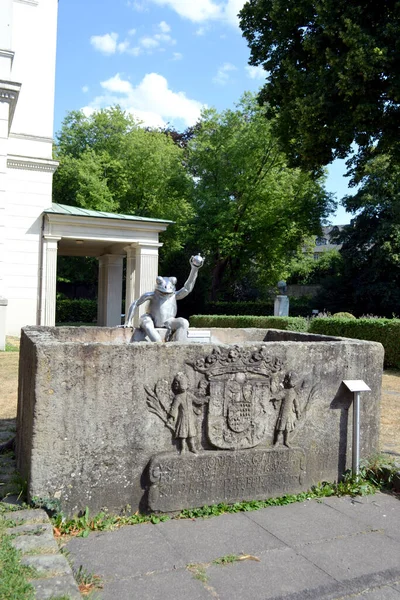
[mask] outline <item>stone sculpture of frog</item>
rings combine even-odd
[[[185,318],[176,318],[177,310],[177,301],[187,296],[193,289],[198,273],[199,268],[204,264],[204,259],[199,255],[191,257],[190,261],[191,269],[189,276],[183,287],[177,291],[176,288],[177,279],[174,277],[167,277],[157,276],[155,288],[153,292],[147,292],[130,305],[124,327],[128,327],[132,326],[135,309],[145,302],[149,302],[147,313],[143,314],[140,319],[140,328],[149,339],[154,342],[162,342],[161,337],[156,328],[165,328],[168,330],[166,340],[183,341],[187,341],[189,323]]]

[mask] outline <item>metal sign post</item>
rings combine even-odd
[[[360,391],[371,391],[368,385],[362,380],[343,380],[343,382],[349,390],[354,393],[353,402],[353,434],[352,457],[352,471],[354,475],[359,475],[360,446]]]

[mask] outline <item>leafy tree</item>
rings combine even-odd
[[[251,65],[262,65],[268,78],[259,98],[269,104],[269,116],[279,114],[276,124],[280,139],[293,165],[315,170],[337,158],[343,158],[357,152],[349,164],[355,177],[353,182],[357,183],[358,171],[375,153],[389,153],[400,158],[400,2],[396,0],[375,1],[323,0],[248,0],[240,13],[241,27],[251,49]]]
[[[163,234],[164,256],[180,248],[187,235],[187,227],[193,213],[189,200],[192,181],[185,169],[183,162],[183,149],[175,143],[171,136],[159,131],[144,129],[117,106],[96,112],[87,118],[81,111],[73,111],[68,114],[57,137],[56,156],[60,163],[53,180],[53,201],[65,204],[76,205],[86,208],[170,220],[177,222]]]
[[[347,304],[355,314],[372,313],[383,316],[390,316],[394,313],[399,315],[400,307],[400,165],[394,162],[389,155],[379,155],[370,160],[364,168],[357,193],[353,196],[348,196],[343,200],[347,209],[356,214],[350,226],[346,227],[340,238],[343,244],[341,252],[344,266],[341,287],[347,291]]]
[[[303,285],[318,284],[323,285],[326,279],[336,276],[342,272],[343,262],[340,252],[336,249],[332,249],[321,253],[319,260],[314,259],[312,254],[300,252],[292,258],[287,267],[287,282],[290,284],[298,284]]]
[[[276,282],[287,260],[298,247],[306,234],[319,233],[321,220],[327,216],[334,203],[323,187],[321,181],[316,181],[308,174],[298,169],[289,168],[272,132],[272,121],[265,119],[265,112],[252,95],[245,95],[235,110],[227,110],[220,113],[213,109],[208,109],[203,112],[196,134],[188,145],[188,166],[194,178],[195,238],[198,249],[208,252],[208,266],[212,271],[211,299],[216,299],[221,288],[229,289],[230,285],[246,276],[249,281],[256,279],[258,283]]]

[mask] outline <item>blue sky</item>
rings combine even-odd
[[[59,131],[63,119],[68,111],[82,108],[86,113],[117,103],[147,124],[154,126],[172,125],[180,131],[195,123],[203,106],[215,106],[219,111],[233,107],[245,91],[257,91],[266,81],[262,69],[248,66],[249,50],[238,26],[237,13],[243,5],[243,0],[101,0],[59,0],[55,114],[55,131]],[[342,160],[330,167],[326,187],[340,198],[347,192],[347,180],[343,178],[344,168]],[[331,221],[336,224],[349,223],[350,217],[342,208]]]

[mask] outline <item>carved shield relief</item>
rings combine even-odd
[[[259,444],[264,438],[267,424],[265,407],[270,398],[269,383],[269,377],[256,376],[245,372],[239,372],[210,377],[210,392],[207,428],[209,441],[216,447],[226,449],[237,449],[250,448]]]

